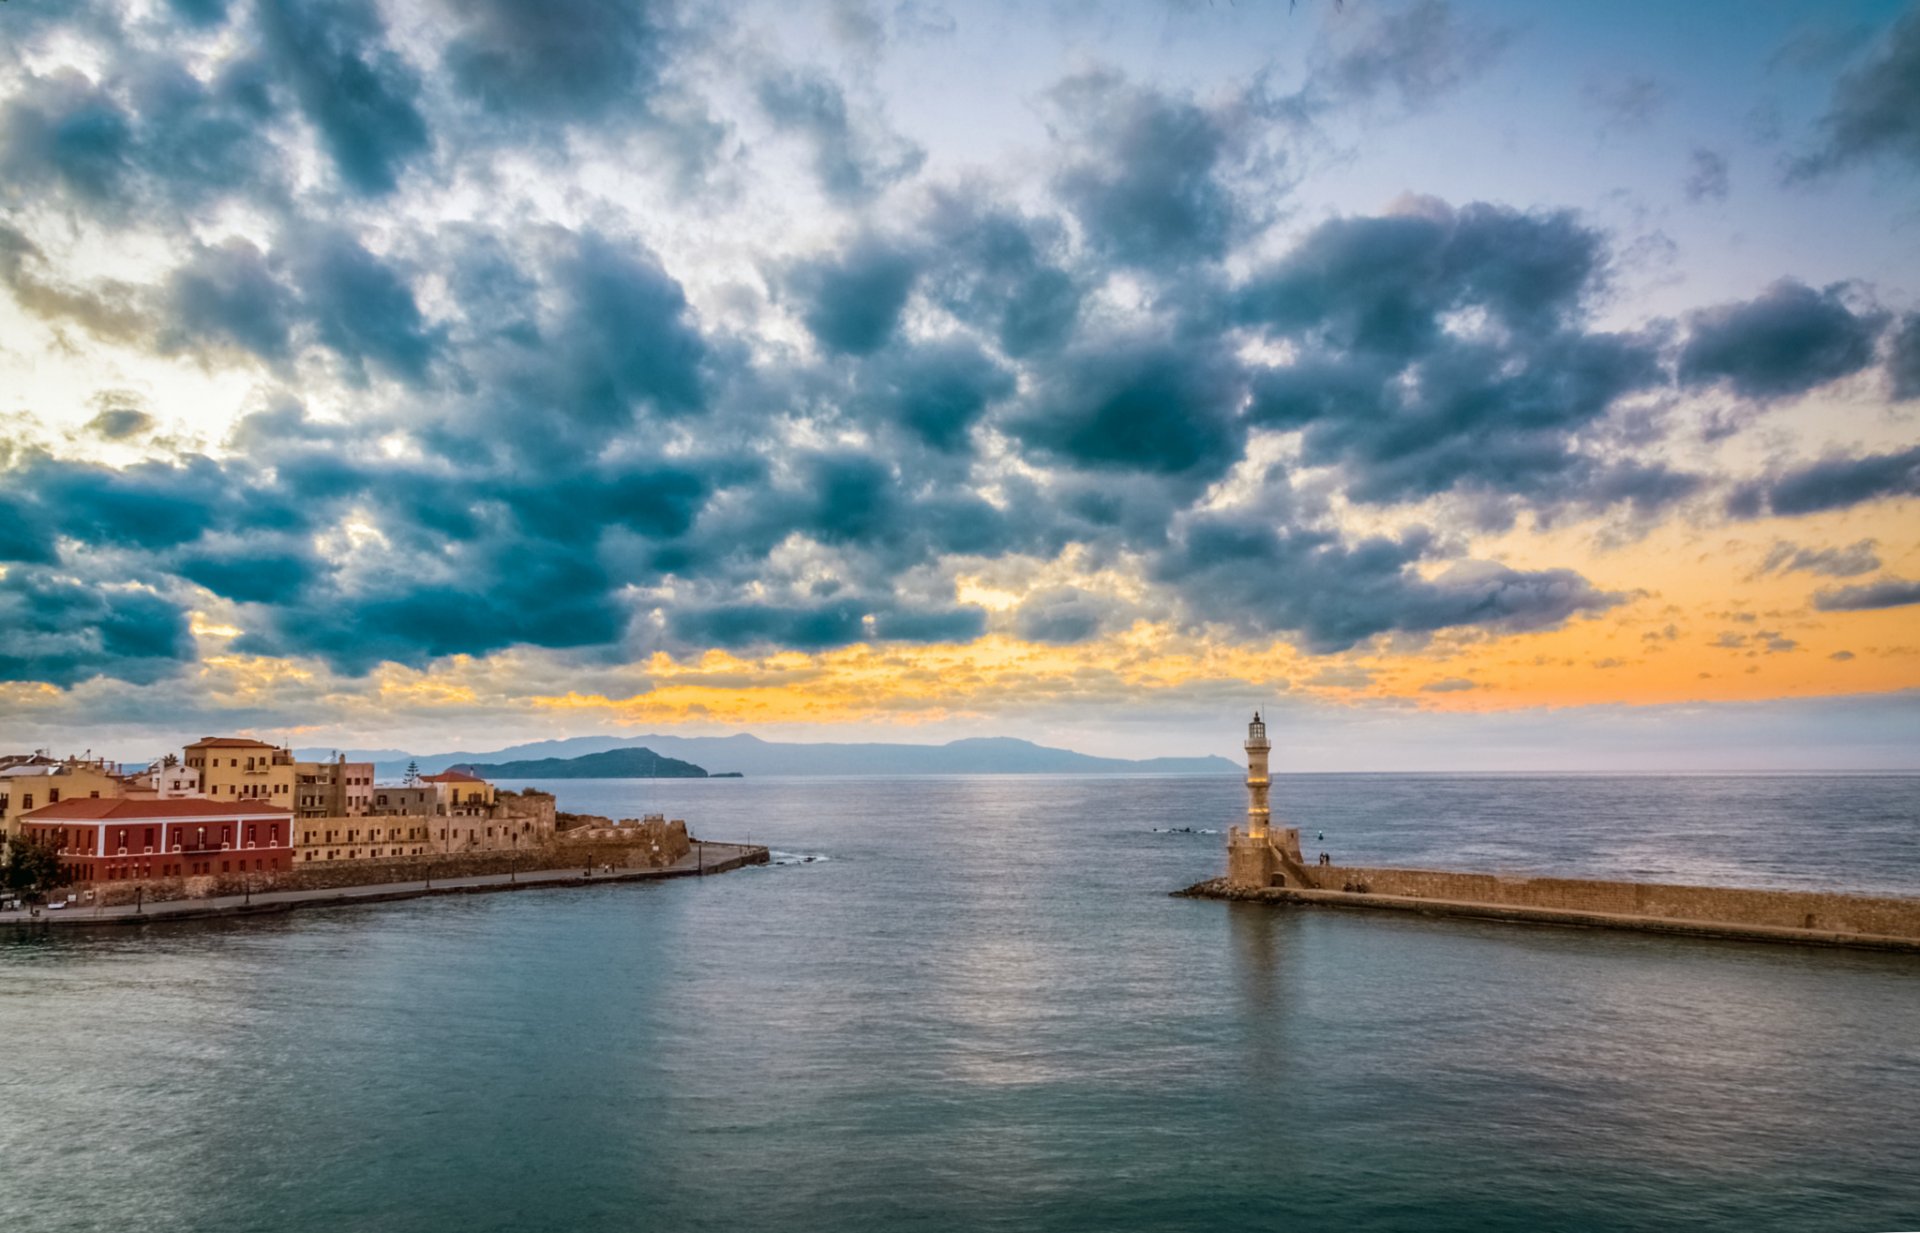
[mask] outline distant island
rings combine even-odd
[[[660,778],[669,776],[664,763],[676,758],[698,773],[676,777],[716,777],[700,767],[726,767],[728,776],[1045,774],[1243,774],[1243,764],[1218,756],[1129,759],[1094,756],[1014,738],[970,738],[939,744],[877,743],[788,743],[767,741],[745,733],[716,738],[650,734],[636,737],[586,736],[534,742],[486,752],[460,752],[422,755],[399,749],[339,751],[350,761],[373,762],[380,779],[400,778],[411,762],[428,774],[459,766],[475,768],[477,773],[504,778],[650,777],[647,760],[657,754],[661,761]],[[577,769],[587,757],[618,752],[639,758],[640,770]],[[297,750],[302,759],[331,760],[334,750]],[[524,770],[534,765],[564,769]]]
[[[661,778],[709,778],[709,772],[694,763],[660,755],[645,747],[629,747],[568,758],[553,757],[492,763],[469,763],[461,765],[469,772],[488,779]]]

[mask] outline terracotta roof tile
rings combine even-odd
[[[45,806],[22,816],[23,821],[44,822],[112,820],[116,821],[163,820],[180,817],[282,818],[290,816],[290,810],[270,805],[244,801],[219,801],[202,798],[127,798],[105,797],[67,800]]]

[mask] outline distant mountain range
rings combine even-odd
[[[708,778],[708,772],[704,768],[682,760],[661,756],[646,747],[625,747],[571,758],[549,758],[466,765],[468,770],[490,780],[515,779],[611,778]]]
[[[750,776],[791,775],[898,775],[1063,773],[1168,774],[1240,774],[1242,766],[1221,756],[1126,759],[1098,757],[1012,738],[970,738],[937,745],[882,743],[774,743],[746,734],[723,737],[685,737],[651,734],[633,737],[589,736],[527,743],[498,750],[417,755],[400,749],[341,750],[350,761],[375,763],[378,778],[398,778],[412,761],[425,773],[435,773],[457,765],[490,767],[548,760],[570,760],[611,751],[636,749],[706,768],[711,773],[737,772]],[[335,750],[302,749],[295,752],[302,761],[332,758]],[[561,774],[550,771],[523,777],[584,777],[585,772]],[[524,776],[482,771],[504,779]]]

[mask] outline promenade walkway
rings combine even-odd
[[[94,906],[81,901],[34,916],[27,910],[0,912],[0,927],[59,928],[90,926],[126,926],[157,922],[283,913],[303,908],[368,904],[440,895],[485,893],[647,881],[720,873],[769,860],[765,847],[696,841],[691,852],[669,866],[658,869],[587,870],[584,866],[523,870],[507,873],[302,890],[270,891],[248,895],[152,902],[141,905]]]

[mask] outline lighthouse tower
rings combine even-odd
[[[1269,761],[1271,748],[1262,716],[1257,711],[1248,727],[1246,740],[1248,808],[1246,829],[1235,826],[1229,829],[1227,881],[1231,886],[1244,889],[1283,887],[1315,888],[1315,878],[1304,868],[1298,844],[1298,829],[1290,827],[1271,827]]]
[[[1269,760],[1270,746],[1260,714],[1256,711],[1250,724],[1244,748],[1247,756],[1248,768],[1246,783],[1248,794],[1248,837],[1257,840],[1265,839],[1268,833],[1270,817],[1269,798]]]

